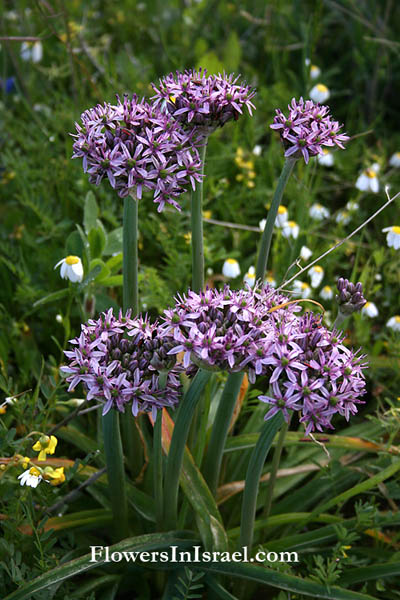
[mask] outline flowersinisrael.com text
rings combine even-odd
[[[243,546],[242,551],[231,552],[203,551],[201,546],[193,546],[191,551],[180,551],[177,546],[171,545],[168,551],[112,551],[109,546],[90,546],[91,554],[91,562],[107,563],[112,562],[134,562],[155,563],[159,562],[184,563],[233,562],[268,562],[272,563],[279,562],[299,562],[298,552],[288,552],[258,551],[254,557],[249,557],[247,548]]]

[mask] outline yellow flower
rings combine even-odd
[[[44,435],[33,445],[32,450],[39,452],[38,461],[42,461],[46,460],[46,454],[54,454],[56,446],[58,442],[57,438],[54,436],[48,436]]]
[[[5,414],[7,409],[7,406],[6,405],[2,405],[1,407],[0,405],[0,415],[3,414]]]
[[[203,211],[203,218],[207,219],[211,219],[212,217],[212,211],[208,210],[204,210],[206,211]]]
[[[186,243],[189,244],[191,243],[192,236],[191,232],[188,232],[183,235],[184,238]]]
[[[65,481],[64,468],[65,467],[62,467],[54,469],[51,467],[46,467],[44,470],[43,474],[43,478],[47,481],[52,485],[55,486],[60,484],[64,482]]]
[[[30,463],[30,458],[25,456],[26,457],[21,456],[19,459],[19,464],[25,469],[27,469]]]

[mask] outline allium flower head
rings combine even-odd
[[[76,129],[73,158],[82,158],[84,171],[89,174],[89,181],[98,185],[105,177],[122,198],[133,192],[140,200],[144,189],[151,190],[159,212],[168,204],[181,210],[176,198],[190,186],[195,189],[195,183],[201,180],[201,163],[191,132],[185,132],[178,123],[158,108],[138,99],[135,94],[130,100],[126,95],[122,102],[117,95],[117,105],[106,103],[87,110],[81,116],[82,125],[76,123]]]
[[[337,121],[333,121],[329,112],[329,107],[315,103],[311,100],[304,101],[302,97],[298,102],[293,98],[290,105],[288,105],[289,112],[287,117],[277,108],[273,124],[270,127],[280,132],[281,137],[285,150],[285,157],[303,158],[307,164],[310,156],[315,156],[319,154],[323,155],[323,146],[333,147],[334,145],[344,149],[343,143],[350,138],[346,135],[339,132],[341,126]]]
[[[255,91],[245,84],[239,83],[239,76],[222,74],[214,75],[207,75],[207,71],[202,69],[197,70],[191,69],[184,72],[171,73],[160,80],[158,88],[153,84],[156,94],[153,98],[156,105],[162,106],[178,121],[187,129],[196,128],[198,134],[205,136],[232,119],[237,120],[243,112],[243,107],[246,106],[251,116],[254,106],[251,100],[255,96]]]
[[[175,363],[175,357],[168,354],[171,347],[168,338],[160,339],[157,323],[151,324],[147,317],[131,318],[129,310],[124,316],[121,311],[117,319],[111,309],[97,320],[90,320],[83,325],[80,336],[70,341],[74,346],[73,350],[64,352],[70,361],[69,365],[60,368],[67,377],[70,392],[82,381],[87,391],[87,400],[94,398],[104,403],[103,415],[113,407],[123,413],[127,405],[131,406],[132,413],[136,416],[139,411],[151,411],[154,418],[158,408],[174,406],[179,401],[181,387],[178,376],[180,369]]]

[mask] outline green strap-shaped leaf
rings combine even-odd
[[[394,563],[389,563],[373,565],[353,569],[341,575],[340,581],[347,584],[351,584],[388,577],[396,576],[400,576],[400,562],[392,562]]]
[[[213,573],[240,578],[258,583],[262,585],[267,585],[282,590],[313,597],[319,600],[377,600],[374,597],[364,594],[348,590],[335,586],[327,586],[291,575],[285,574],[269,568],[243,563],[222,562],[216,563],[203,563],[192,563],[185,565],[192,569],[200,570],[209,573]]]
[[[100,560],[91,562],[93,556],[89,553],[79,558],[59,566],[29,582],[7,596],[4,600],[30,600],[35,593],[89,570],[100,566],[104,564],[104,560]],[[110,555],[114,552],[137,552],[161,550],[167,550],[172,546],[178,546],[178,551],[187,549],[200,544],[199,540],[194,538],[192,532],[178,531],[173,532],[150,534],[140,536],[126,539],[110,547],[109,550]]]

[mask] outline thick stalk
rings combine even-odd
[[[263,467],[274,438],[283,421],[283,417],[281,411],[271,419],[264,423],[263,427],[255,447],[251,455],[246,475],[242,504],[240,539],[239,548],[247,547],[250,555],[253,540],[254,524],[260,478],[262,473]]]
[[[188,436],[191,422],[195,409],[205,387],[213,372],[199,369],[180,405],[174,428],[167,460],[165,476],[165,480],[167,484],[164,491],[164,510],[165,526],[167,530],[176,528],[179,481],[183,459],[184,451]]]
[[[158,531],[162,531],[163,519],[163,475],[162,452],[162,416],[163,418],[162,410],[159,410],[154,424],[153,435],[153,468],[154,494],[156,513],[156,522]]]
[[[287,432],[289,427],[290,421],[289,423],[285,422],[281,429],[277,443],[274,451],[270,475],[270,478],[268,484],[267,496],[264,511],[263,518],[268,519],[271,509],[274,489],[282,451],[285,438]]]
[[[119,414],[117,410],[112,409],[102,418],[103,428],[104,448],[107,468],[108,486],[111,504],[114,520],[114,531],[116,539],[122,539],[129,536],[128,523],[127,501],[122,446],[119,427]]]
[[[215,495],[217,488],[222,460],[224,448],[236,402],[240,389],[243,378],[243,372],[229,374],[228,378],[225,384],[219,404],[214,422],[205,460],[203,474],[207,482],[212,493]]]
[[[267,266],[274,224],[283,195],[285,187],[297,160],[298,159],[290,157],[285,159],[285,162],[281,173],[278,182],[269,211],[267,216],[265,228],[262,235],[257,261],[256,274],[256,279],[264,280],[266,270]]]
[[[138,286],[138,201],[133,195],[125,197],[124,202],[123,229],[123,310],[132,309],[132,317],[136,316],[139,311]]]
[[[203,217],[202,213],[203,195],[203,180],[196,183],[196,188],[191,195],[191,234],[192,256],[192,287],[193,291],[198,292],[204,288],[204,258],[203,235]],[[207,137],[204,143],[200,150],[200,156],[202,163],[202,176],[204,172],[204,167],[207,144]]]

